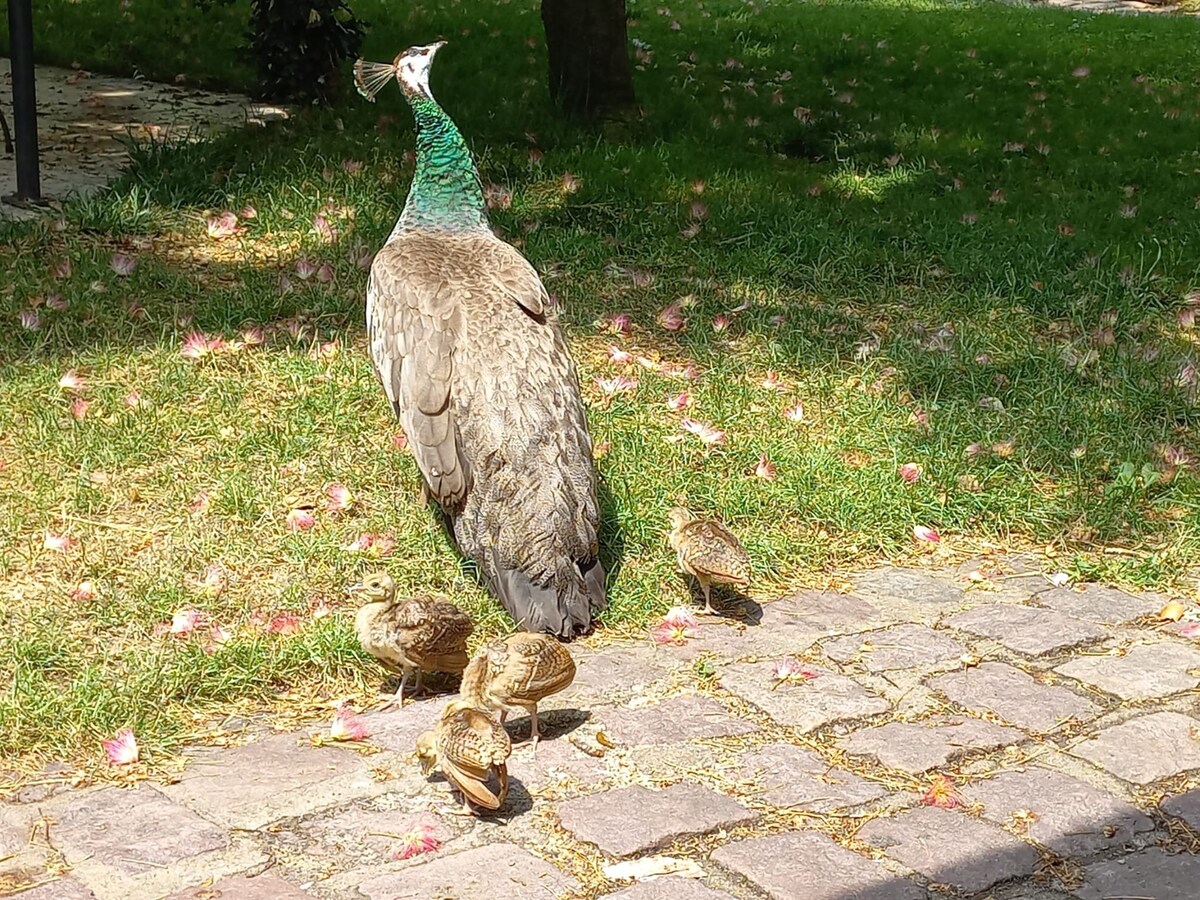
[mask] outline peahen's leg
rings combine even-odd
[[[705,608],[699,613],[703,615],[718,615],[711,603],[711,587],[708,582],[704,580],[700,580],[700,584],[705,598]]]
[[[405,666],[403,672],[399,686],[393,697],[388,700],[381,706],[380,711],[389,709],[394,706],[399,707],[403,706],[404,691],[411,671],[411,667]]]

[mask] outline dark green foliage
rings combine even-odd
[[[254,93],[260,99],[282,102],[327,102],[338,93],[348,61],[358,53],[364,34],[364,25],[342,0],[253,0],[245,52],[259,75]],[[227,5],[236,0],[196,0],[202,9],[216,4]]]

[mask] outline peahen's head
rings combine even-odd
[[[406,97],[411,100],[417,97],[432,98],[429,82],[429,74],[435,53],[447,42],[439,41],[426,45],[413,46],[396,56],[391,64],[373,63],[359,59],[354,66],[355,85],[360,94],[373,101],[375,96],[393,77],[399,82]]]
[[[429,85],[429,74],[435,54],[446,42],[439,41],[428,45],[412,47],[397,56],[394,62],[396,75],[406,96],[411,97],[417,96],[432,97]]]

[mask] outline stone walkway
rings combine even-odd
[[[447,698],[442,695],[364,717],[371,733],[363,745],[313,746],[308,733],[235,733],[228,748],[198,748],[175,783],[79,789],[33,785],[0,804],[0,885],[31,885],[21,900],[184,898],[370,898],[374,900],[508,900],[601,896],[619,900],[913,900],[945,897],[1195,900],[1200,882],[1200,643],[1192,609],[1179,623],[1157,621],[1164,597],[1136,596],[1097,585],[1056,587],[1027,560],[974,562],[951,572],[882,568],[860,575],[849,593],[808,592],[741,609],[742,618],[705,623],[679,645],[636,642],[574,645],[580,669],[573,687],[546,704],[543,744],[513,750],[511,797],[493,820],[463,819],[442,780],[422,777],[410,753]],[[403,835],[424,825],[442,846],[405,860],[395,859]],[[528,718],[509,720],[515,737],[528,733]],[[637,871],[672,874],[630,883]]]
[[[36,69],[42,196],[58,202],[71,194],[84,195],[104,185],[120,173],[128,161],[128,140],[181,140],[208,134],[213,130],[247,123],[260,125],[288,116],[283,108],[254,104],[239,94],[205,92],[177,85],[167,85],[141,80],[94,75],[86,71],[39,65]],[[11,60],[0,58],[0,104],[12,128]],[[3,152],[0,156],[0,196],[8,195],[16,189],[15,154]],[[0,203],[0,218],[29,216],[36,214]]]

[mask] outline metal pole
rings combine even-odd
[[[14,129],[16,138],[17,191],[8,199],[19,204],[38,204],[42,202],[40,184],[34,59],[33,60],[32,0],[7,0],[11,57]]]

